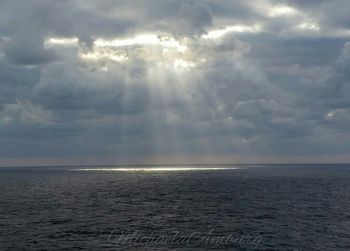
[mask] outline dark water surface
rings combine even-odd
[[[139,171],[72,171],[70,167],[40,168],[0,168],[0,250],[69,250],[73,249],[94,250],[350,250],[350,165],[263,165],[261,166],[232,166],[240,169],[224,170]]]

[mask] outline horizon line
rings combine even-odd
[[[224,163],[214,163],[206,164],[200,163],[188,164],[92,164],[82,165],[78,164],[70,165],[58,165],[60,164],[54,165],[56,164],[50,165],[30,165],[22,166],[24,165],[4,166],[0,165],[0,168],[22,168],[45,167],[49,168],[56,167],[128,167],[149,166],[153,166],[157,167],[166,166],[207,166],[211,165],[222,166],[239,165],[244,166],[259,165],[263,166],[270,165],[350,165],[350,162],[345,163],[345,162],[305,162],[287,163],[281,162],[283,163],[228,163],[230,164]]]

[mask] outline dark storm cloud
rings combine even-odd
[[[163,0],[130,2],[106,0],[98,1],[22,1],[5,0],[0,2],[0,158],[99,156],[139,156],[188,154],[199,155],[267,155],[271,156],[290,155],[336,155],[349,153],[350,133],[348,125],[350,121],[350,68],[350,19],[347,14],[349,3],[343,0],[331,1],[243,1],[207,0],[203,1]],[[158,34],[158,38],[171,37],[165,49],[153,44],[146,46],[139,42],[129,45],[100,48],[93,43],[98,39],[111,42],[115,38],[132,40],[137,34]],[[177,47],[175,41],[186,44],[187,51]],[[219,35],[209,38],[214,29]],[[58,40],[50,44],[50,37]]]

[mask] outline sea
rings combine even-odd
[[[134,166],[38,167],[16,167],[0,168],[0,250],[289,250],[294,251],[309,250],[350,250],[350,165],[342,164],[303,164],[293,165],[205,165],[183,166]]]

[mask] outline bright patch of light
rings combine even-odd
[[[183,45],[173,37],[166,35],[148,34],[144,34],[142,35],[138,35],[132,38],[122,39],[116,39],[112,40],[100,39],[95,40],[94,45],[98,47],[125,47],[137,45],[157,45],[168,48],[174,48],[179,52],[184,52],[187,50],[187,46]]]
[[[112,40],[98,39],[94,42],[94,45],[100,47],[122,47],[135,45],[148,44],[157,44],[159,41],[157,36],[153,34],[149,34],[147,35],[139,35],[133,38],[129,39],[116,39]]]
[[[304,30],[308,30],[319,31],[320,29],[320,28],[316,23],[310,22],[303,22],[305,23],[301,23],[298,27],[300,29]]]
[[[86,60],[91,60],[96,61],[100,60],[107,59],[118,62],[123,62],[127,60],[128,58],[126,52],[122,50],[118,50],[104,49],[98,48],[100,49],[94,49],[93,51],[85,53],[81,53],[80,57]]]
[[[182,59],[175,59],[174,63],[174,67],[177,68],[181,67],[182,68],[192,68],[196,67],[196,64],[193,62],[189,62]]]
[[[335,114],[334,112],[329,112],[328,114],[327,112],[326,118],[330,119],[334,118]]]
[[[100,38],[94,41],[93,46],[90,50],[80,50],[80,58],[87,61],[103,61],[104,63],[114,61],[112,62],[124,63],[133,58],[138,58],[148,62],[150,67],[153,66],[162,67],[166,69],[180,70],[194,68],[200,64],[206,62],[205,58],[197,57],[194,52],[190,50],[187,46],[189,38],[184,38],[177,40],[177,38],[170,34],[162,33],[164,34],[143,34],[130,38],[109,40]]]
[[[272,17],[285,16],[289,16],[297,14],[298,12],[297,10],[289,6],[275,6],[270,8],[269,8],[268,12],[268,16]]]
[[[175,48],[178,52],[182,53],[186,52],[188,48],[187,47],[186,45],[182,45],[179,41],[175,40],[176,39],[172,37],[167,35],[160,35],[162,36],[158,36],[159,42],[160,40],[159,44],[164,47],[169,48]]]
[[[212,30],[210,31],[206,34],[202,35],[202,38],[207,39],[216,39],[222,37],[227,34],[230,33],[256,33],[260,31],[261,29],[262,28],[258,25],[251,26],[239,25],[233,25],[235,26],[230,26],[226,27],[223,29]]]
[[[169,58],[165,57],[162,61],[160,61],[156,64],[158,68],[173,69],[179,71],[192,69],[198,67],[198,65],[206,62],[207,61],[203,58],[190,60],[191,59],[188,59],[186,60],[182,58],[170,57]]]
[[[74,171],[99,172],[147,172],[173,172],[182,171],[180,172],[187,171],[208,171],[229,170],[234,170],[239,168],[231,167],[139,167],[137,168],[94,168],[74,169],[70,169],[70,171]]]
[[[69,46],[73,46],[78,44],[79,40],[80,39],[73,37],[75,38],[50,38],[46,40],[45,40],[44,44],[47,45],[54,45]]]

